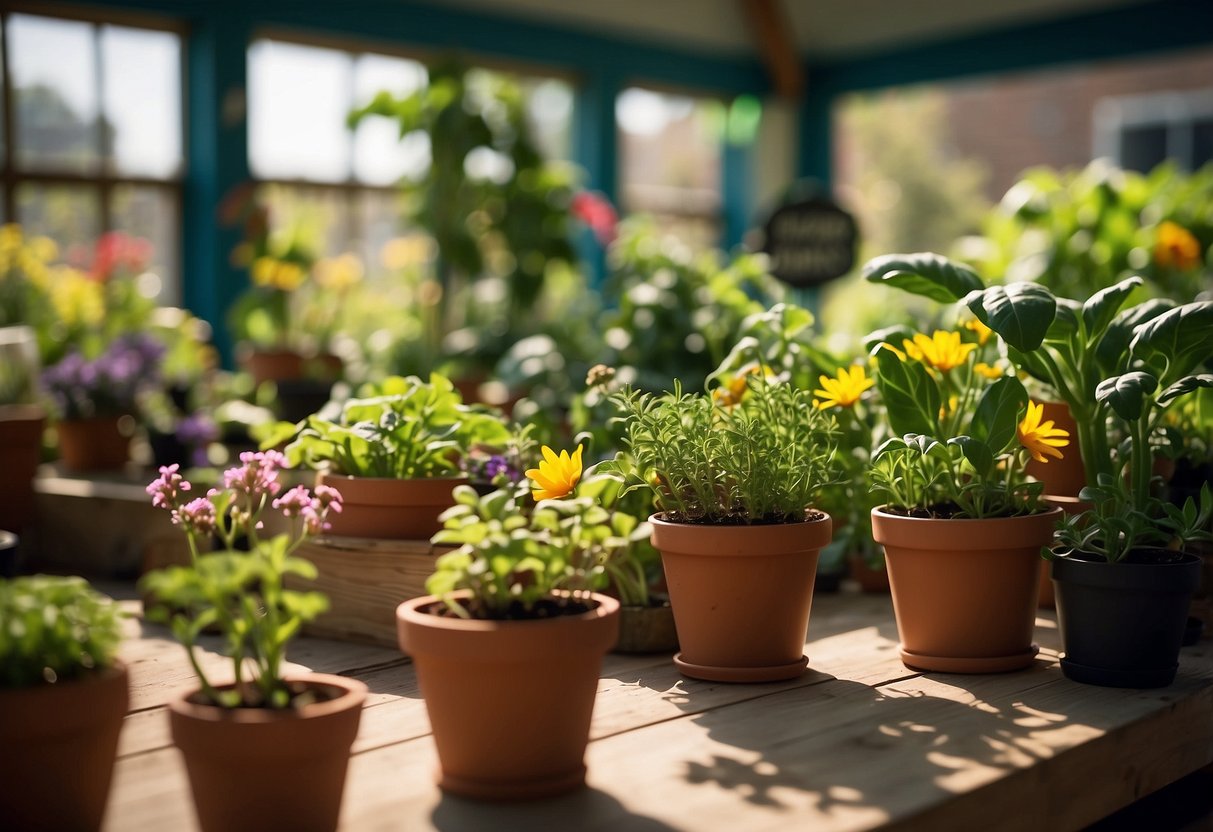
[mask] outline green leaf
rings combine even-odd
[[[888,285],[944,303],[953,303],[972,291],[984,289],[984,282],[976,273],[964,265],[950,260],[937,254],[924,252],[911,254],[892,254],[874,258],[864,265],[862,272],[865,279],[870,282]]]
[[[1183,376],[1213,356],[1213,341],[1209,338],[1213,330],[1213,300],[1186,304],[1170,310],[1136,327],[1129,349],[1133,355],[1146,361],[1152,367],[1165,367],[1168,378]]]
[[[1200,388],[1213,388],[1213,374],[1199,374],[1185,377],[1167,387],[1157,398],[1158,404],[1164,404],[1178,397],[1195,391]]]
[[[988,450],[1000,454],[1015,437],[1018,422],[1028,403],[1028,394],[1022,383],[1016,377],[1008,376],[997,380],[984,391],[975,409],[970,428],[972,439],[985,444]],[[962,445],[968,458],[969,450]]]
[[[941,397],[935,381],[920,362],[900,359],[891,349],[878,349],[875,354],[878,362],[877,383],[887,410],[889,422],[895,434],[921,434],[932,435],[938,431],[938,426]]]
[[[1047,331],[1045,340],[1055,342],[1068,340],[1070,336],[1078,331],[1083,309],[1082,303],[1066,298],[1055,298],[1057,306],[1054,320]]]
[[[948,440],[948,444],[958,446],[977,473],[983,479],[989,476],[994,469],[996,462],[995,454],[991,445],[979,439],[968,436],[959,436]]]
[[[1144,281],[1139,277],[1129,277],[1112,286],[1107,287],[1095,293],[1082,305],[1082,318],[1089,338],[1102,337],[1103,332],[1112,322],[1127,299]]]
[[[1115,317],[1096,346],[1096,360],[1102,377],[1107,378],[1125,371],[1128,367],[1129,344],[1137,326],[1153,319],[1174,307],[1174,303],[1168,300],[1152,299],[1123,310]]]
[[[964,298],[964,302],[975,315],[1012,347],[1021,351],[1033,351],[1040,346],[1056,317],[1057,304],[1052,294],[1044,287],[1034,283],[1020,282],[973,292]]]
[[[1106,403],[1123,419],[1130,421],[1140,418],[1146,398],[1154,392],[1158,385],[1157,379],[1149,373],[1134,371],[1101,381],[1096,389],[1096,400],[1101,403]]]

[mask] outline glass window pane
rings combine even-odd
[[[356,251],[367,265],[369,274],[382,270],[382,256],[385,244],[392,240],[404,236],[408,231],[402,211],[401,196],[395,193],[369,190],[362,193],[359,198],[360,224],[360,236],[359,245]]]
[[[53,168],[82,172],[95,171],[99,161],[95,60],[93,26],[87,23],[16,14],[10,17],[7,38],[14,91],[16,163],[21,167]]]
[[[251,168],[255,176],[327,182],[345,181],[350,175],[350,137],[345,118],[352,107],[351,56],[339,51],[271,41],[258,41],[249,48],[249,151]]]
[[[104,112],[110,135],[109,144],[113,169],[121,174],[171,178],[180,171],[182,159],[181,74],[180,37],[173,33],[114,26],[103,26],[100,43],[104,89]]]
[[[178,269],[178,210],[174,191],[170,188],[142,186],[115,186],[111,198],[111,221],[115,230],[150,242],[150,253],[144,274],[140,279],[142,292],[163,305],[174,305],[182,302]]]
[[[287,241],[295,240],[317,256],[335,255],[352,249],[352,225],[349,207],[349,198],[346,192],[334,189],[274,184],[267,184],[261,188],[261,198],[268,209],[271,232],[285,249]]]
[[[90,186],[47,186],[27,182],[16,186],[16,219],[23,227],[27,235],[44,235],[56,240],[67,262],[80,267],[87,267],[91,259],[92,247],[101,232],[98,189]]]
[[[397,124],[392,119],[376,117],[363,121],[356,129],[354,135],[353,165],[355,178],[367,184],[386,185],[396,183],[402,176],[419,177],[428,169],[430,158],[429,142],[424,135],[414,134],[401,141]],[[428,79],[425,67],[416,61],[372,54],[358,56],[355,67],[355,102],[360,106],[366,104],[379,92],[385,91],[399,98],[425,86]]]

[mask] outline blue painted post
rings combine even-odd
[[[723,247],[728,250],[740,245],[753,220],[752,154],[753,144],[737,144],[726,140],[722,153],[722,194],[724,221]]]
[[[574,159],[586,172],[585,188],[602,192],[619,210],[618,143],[615,110],[616,100],[622,88],[621,78],[611,69],[600,67],[585,76],[577,90],[574,111]],[[606,261],[604,247],[586,230],[577,241],[583,261],[590,270],[591,285],[600,289],[606,277]]]
[[[251,26],[239,3],[222,2],[211,5],[204,17],[193,19],[187,46],[187,172],[184,184],[183,227],[183,295],[186,306],[213,326],[215,343],[226,366],[232,366],[232,345],[226,319],[227,309],[247,284],[247,274],[231,265],[230,255],[241,239],[241,229],[222,226],[218,213],[220,202],[233,188],[249,180],[246,104],[247,100],[247,50]]]

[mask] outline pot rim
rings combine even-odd
[[[449,483],[455,485],[469,482],[470,478],[465,475],[437,477],[420,477],[408,478],[386,477],[372,477],[343,474],[324,469],[316,471],[318,479],[322,477],[326,480],[344,482],[355,482],[371,484],[393,483],[422,484],[431,484]]]
[[[402,622],[433,629],[465,633],[492,632],[523,627],[536,630],[542,627],[553,628],[564,625],[571,621],[591,621],[600,620],[617,612],[621,606],[618,600],[598,592],[592,592],[589,597],[597,603],[592,609],[573,615],[564,615],[539,619],[516,619],[508,620],[486,619],[465,619],[452,616],[440,616],[423,610],[427,606],[443,603],[442,599],[434,595],[427,595],[409,599],[398,605],[396,610],[397,618]],[[460,590],[454,594],[458,598],[470,597],[470,590]]]
[[[1039,518],[1051,515],[1058,516],[1064,513],[1060,506],[1049,506],[1043,510],[1028,514],[1016,515],[1008,517],[960,518],[912,517],[888,512],[884,510],[888,504],[883,504],[870,510],[873,516],[877,515],[895,521],[899,521],[922,523],[986,522],[1009,521],[1019,521]]]
[[[307,705],[300,709],[275,709],[242,707],[230,708],[189,701],[202,691],[200,686],[185,690],[168,703],[169,710],[175,716],[202,722],[232,724],[267,724],[288,721],[320,719],[353,708],[361,708],[368,691],[366,684],[354,678],[332,674],[307,672],[283,677],[286,682],[301,682],[309,686],[328,686],[342,689],[341,695],[333,699]],[[235,686],[233,682],[214,686],[221,691]]]

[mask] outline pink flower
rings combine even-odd
[[[246,495],[254,502],[258,500],[264,495],[276,495],[282,488],[277,479],[279,469],[285,467],[286,459],[282,454],[276,451],[244,452],[240,455],[241,467],[227,469],[223,475],[224,487]]]
[[[306,487],[301,485],[291,489],[273,501],[273,507],[282,511],[287,518],[292,518],[302,515],[306,509],[314,509],[319,508],[319,500],[314,500]]]
[[[338,490],[330,486],[321,484],[315,487],[314,494],[319,502],[321,507],[335,513],[340,513],[342,509],[342,496]]]
[[[152,496],[152,506],[172,511],[178,507],[183,492],[191,491],[191,484],[178,473],[179,467],[178,463],[167,466],[159,467],[160,476],[146,487],[145,492]]]
[[[201,497],[193,500],[172,512],[172,519],[174,524],[181,525],[187,532],[208,535],[214,531],[216,524],[216,517],[215,506],[207,498]]]
[[[600,244],[607,245],[615,240],[618,220],[617,213],[612,205],[602,193],[595,191],[581,191],[573,197],[570,208],[573,215],[591,229]]]

